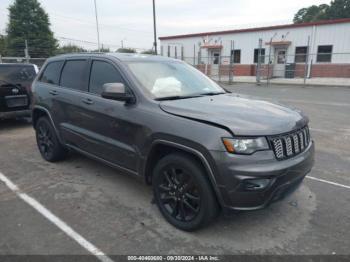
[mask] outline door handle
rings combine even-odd
[[[58,92],[56,90],[52,90],[48,92],[50,93],[50,94],[54,96],[58,95]]]
[[[92,100],[88,98],[84,99],[83,98],[82,102],[88,105],[92,105],[94,103],[93,100]]]

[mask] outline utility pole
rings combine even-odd
[[[98,16],[97,9],[97,5],[96,0],[94,0],[95,10],[96,24],[97,32],[98,48],[98,52],[100,52],[100,38],[99,27]]]
[[[29,63],[30,56],[29,58],[28,44],[27,40],[25,40],[25,51],[24,49],[25,54],[25,58],[27,63]]]
[[[126,39],[128,38],[123,38],[121,41],[121,48],[124,48],[124,41],[128,40]]]
[[[260,37],[259,41],[258,58],[256,72],[256,79],[257,85],[260,85],[261,83],[261,53],[263,40]]]
[[[154,32],[154,47],[155,55],[157,55],[157,38],[156,23],[156,15],[155,4],[155,0],[153,0],[153,16]]]
[[[277,34],[276,32],[271,38],[269,44],[269,52],[268,61],[267,76],[267,87],[269,86],[270,80],[270,68],[271,60],[272,44],[273,39]]]

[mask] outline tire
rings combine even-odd
[[[214,219],[218,213],[218,205],[213,191],[203,168],[192,157],[185,154],[174,153],[164,157],[157,164],[153,171],[152,183],[155,201],[161,213],[168,222],[177,228],[186,231],[194,231],[206,225]]]
[[[43,158],[47,161],[51,162],[55,162],[61,160],[65,158],[67,154],[67,150],[61,145],[58,139],[55,131],[50,121],[45,117],[41,117],[37,122],[35,127],[37,144],[40,152]]]

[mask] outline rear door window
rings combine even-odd
[[[67,60],[62,71],[61,79],[60,84],[63,88],[64,87],[81,91],[87,91],[86,77],[87,61],[85,60]]]
[[[89,92],[96,94],[101,94],[103,89],[103,85],[107,83],[119,83],[123,82],[122,78],[119,72],[114,66],[107,62],[101,61],[93,61],[91,71],[89,88]]]
[[[58,61],[56,62],[52,62],[47,65],[42,74],[40,80],[41,82],[50,84],[59,85],[59,80],[62,67],[64,62],[62,61]]]

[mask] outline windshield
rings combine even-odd
[[[36,75],[36,73],[33,66],[24,66],[10,65],[8,66],[0,66],[0,86],[9,85],[13,85],[20,84],[26,86],[26,85],[30,85]]]
[[[217,94],[226,93],[220,86],[197,70],[191,66],[181,62],[132,62],[128,64],[130,69],[134,75],[139,81],[154,97],[156,99],[171,97],[189,97],[210,94],[212,95]]]

